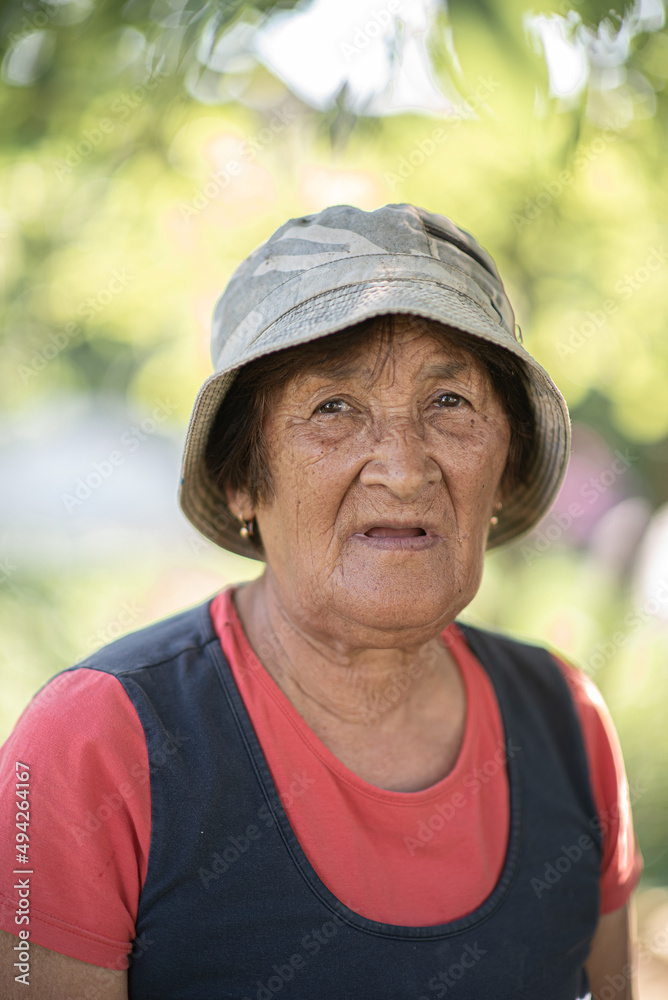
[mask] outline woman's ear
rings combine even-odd
[[[249,540],[253,547],[261,553],[263,552],[262,542],[255,518],[255,509],[247,490],[226,488],[225,492],[230,512],[240,523],[239,533],[244,540]]]
[[[231,513],[241,521],[247,522],[253,519],[255,512],[248,491],[244,489],[234,489],[226,487],[225,492],[228,505]]]

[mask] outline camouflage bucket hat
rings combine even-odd
[[[239,265],[214,309],[210,350],[215,372],[204,382],[195,402],[185,441],[179,502],[185,515],[202,534],[225,549],[256,559],[263,558],[250,542],[239,535],[239,521],[231,514],[225,497],[209,474],[205,462],[207,441],[216,413],[239,368],[264,355],[332,334],[374,316],[395,313],[412,314],[439,322],[503,347],[524,361],[536,426],[536,449],[525,480],[507,500],[487,536],[489,549],[527,532],[546,514],[556,496],[566,470],[570,449],[570,423],[565,401],[545,370],[535,361],[523,346],[515,318],[494,262],[469,233],[457,227],[447,218],[404,203],[366,212],[348,205],[333,206],[318,213],[289,220]]]

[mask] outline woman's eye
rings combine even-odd
[[[350,406],[344,400],[336,398],[327,401],[321,404],[316,408],[316,412],[319,413],[331,414],[344,412]]]
[[[438,405],[442,407],[452,408],[457,407],[460,403],[464,402],[463,397],[460,396],[454,393],[447,392],[438,395],[434,401]]]

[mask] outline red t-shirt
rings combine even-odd
[[[310,729],[255,656],[242,629],[228,590],[214,598],[211,617],[294,831],[318,876],[345,905],[370,919],[405,926],[426,926],[452,921],[476,909],[491,892],[503,867],[509,827],[509,802],[505,755],[523,752],[505,743],[501,718],[491,682],[454,624],[443,633],[462,675],[468,702],[463,742],[454,769],[437,784],[416,792],[390,792],[367,783],[340,762]],[[151,808],[147,750],[144,732],[132,703],[116,676],[85,668],[57,676],[32,700],[0,753],[0,837],[5,845],[15,841],[15,761],[30,766],[30,940],[45,947],[99,966],[127,968],[140,894],[146,874],[151,831]],[[595,803],[605,836],[601,880],[601,913],[613,911],[626,902],[641,876],[642,860],[634,839],[623,760],[614,727],[598,690],[586,676],[558,660],[573,695],[584,736]],[[6,863],[0,872],[0,928],[18,934],[16,876]],[[447,863],[447,892],[443,886],[443,860]]]

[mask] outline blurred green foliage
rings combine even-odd
[[[0,156],[0,408],[6,420],[21,423],[32,408],[87,392],[121,397],[141,409],[163,395],[175,402],[177,433],[183,434],[195,394],[209,372],[208,327],[212,306],[239,260],[287,218],[345,201],[370,210],[388,202],[409,201],[446,214],[475,234],[496,258],[530,350],[550,372],[567,398],[575,422],[592,428],[611,451],[630,449],[634,467],[623,483],[624,496],[640,496],[655,511],[668,497],[668,342],[666,335],[668,160],[666,155],[668,36],[654,4],[654,21],[637,6],[614,13],[601,3],[533,4],[533,12],[564,15],[564,32],[584,58],[588,83],[567,96],[554,96],[541,45],[523,3],[452,2],[432,9],[424,45],[436,84],[451,102],[444,113],[364,114],[345,86],[319,111],[294,93],[258,56],[253,43],[278,9],[270,3],[73,2],[27,4],[12,0],[1,13]],[[622,739],[631,783],[639,792],[633,807],[650,882],[668,881],[666,766],[668,762],[666,619],[651,613],[628,620],[639,600],[634,555],[612,568],[594,554],[587,538],[564,531],[534,558],[519,544],[491,555],[481,592],[469,611],[471,618],[551,643],[587,667],[608,700]],[[137,601],[136,626],[260,569],[257,565],[198,546],[178,559],[167,549],[139,563],[127,549],[112,566],[80,558],[56,571],[10,560],[0,574],[4,736],[34,689],[109,633],[124,599]],[[401,30],[397,30],[390,62],[393,72],[402,69]]]

